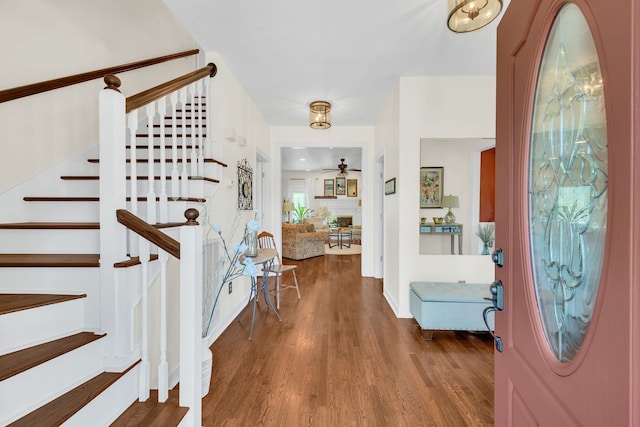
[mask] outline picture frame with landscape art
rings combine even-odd
[[[420,208],[442,208],[443,182],[444,167],[420,167]]]
[[[335,192],[336,196],[345,195],[346,195],[346,178],[342,177],[336,177],[335,180]]]
[[[324,179],[324,196],[334,196],[334,179]]]

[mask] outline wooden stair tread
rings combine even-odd
[[[0,223],[0,229],[57,229],[61,230],[78,229],[99,229],[101,225],[97,222],[24,222],[22,223]]]
[[[131,258],[127,260],[114,263],[114,268],[125,268],[134,266],[142,264],[141,263],[139,257],[131,257]],[[158,255],[156,254],[151,254],[149,258],[149,261],[157,261],[158,259]]]
[[[151,390],[149,399],[144,402],[136,401],[111,424],[110,427],[137,427],[135,426],[166,427],[177,426],[184,417],[188,411],[188,408],[179,406],[179,394],[177,389],[169,390],[169,395],[167,401],[163,403],[159,403],[157,397],[157,390]]]
[[[86,294],[78,294],[74,295],[62,294],[16,294],[0,293],[0,315],[6,314],[43,306],[72,300],[86,297]],[[1,363],[0,367],[4,367]]]
[[[4,380],[34,367],[81,347],[105,336],[96,334],[91,332],[82,332],[58,339],[0,356],[0,381]]]
[[[24,201],[37,202],[99,202],[99,197],[71,197],[63,196],[65,197],[47,196],[27,196],[22,198]],[[171,198],[171,197],[167,200],[170,202],[176,201],[197,202],[202,203],[207,201],[203,198]],[[136,201],[142,202],[146,201],[148,197],[138,197]],[[127,197],[125,201],[131,201],[131,197]],[[159,201],[159,197],[156,197],[156,201]]]
[[[100,374],[63,395],[9,425],[15,427],[47,426],[60,425],[71,418],[72,416],[129,371],[128,370],[122,373],[112,373],[104,372]]]
[[[99,267],[99,254],[0,254],[0,267]]]
[[[99,176],[95,175],[85,175],[71,176],[65,175],[67,176],[61,176],[61,179],[66,180],[99,180]],[[201,180],[214,183],[219,183],[219,180],[217,179],[206,177],[193,177],[191,176],[187,178],[190,180]],[[138,180],[148,180],[148,176],[137,176]],[[161,176],[155,176],[154,179],[159,181]],[[171,176],[167,176],[166,179],[171,181],[172,177]],[[128,175],[125,179],[129,180],[132,178]],[[181,179],[181,177],[178,178]]]
[[[225,163],[212,158],[203,158],[204,163],[214,163],[219,165],[223,167],[228,167]],[[136,159],[136,163],[148,163],[148,159],[144,158]],[[93,163],[99,163],[99,158],[91,158],[86,161]],[[160,163],[160,158],[155,158],[153,163]],[[170,159],[165,159],[165,163],[169,164],[172,162]],[[177,163],[181,163],[183,162],[182,158],[177,159]],[[187,157],[187,163],[191,163],[191,159]],[[130,163],[132,159],[126,159],[126,163]]]

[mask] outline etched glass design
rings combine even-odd
[[[543,55],[538,77],[534,104],[529,163],[529,206],[530,244],[534,283],[538,309],[545,335],[551,351],[560,362],[566,363],[573,359],[582,345],[593,315],[603,262],[607,214],[608,158],[604,90],[597,53],[589,27],[580,9],[571,3],[560,10],[551,29]]]

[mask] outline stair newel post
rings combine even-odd
[[[171,124],[172,146],[172,156],[171,179],[171,197],[175,198],[179,197],[179,181],[178,158],[178,118],[177,113],[178,93],[175,91],[170,94],[171,114]]]
[[[182,113],[182,137],[181,139],[182,155],[181,182],[181,192],[180,197],[188,198],[188,178],[187,165],[188,161],[187,152],[188,149],[186,132],[187,124],[187,90],[186,87],[180,89],[179,94]]]
[[[197,136],[198,116],[199,114],[197,110],[198,106],[197,89],[197,83],[190,83],[189,87],[191,110],[191,135],[190,172],[190,176],[198,176],[197,163],[198,158],[197,151],[197,147],[198,143]]]
[[[202,426],[201,380],[202,372],[202,256],[202,228],[196,220],[199,214],[196,209],[190,208],[185,211],[186,223],[181,227],[180,238],[180,383],[179,405],[190,408],[186,416],[186,425],[193,426]]]
[[[159,324],[160,358],[158,368],[158,402],[165,402],[168,398],[168,388],[169,390],[168,375],[167,344],[167,271],[168,253],[159,248],[160,274],[160,326]]]
[[[100,243],[101,327],[107,334],[112,345],[105,347],[105,357],[112,359],[122,355],[124,351],[124,336],[119,334],[117,310],[119,306],[116,271],[113,267],[114,263],[123,259],[126,254],[126,229],[118,223],[114,213],[118,209],[126,207],[126,121],[125,117],[126,99],[119,91],[120,81],[116,76],[109,75],[104,78],[106,86],[99,94],[99,141],[100,163],[99,173],[100,223]]]
[[[150,372],[149,349],[148,293],[148,282],[149,278],[148,271],[148,267],[150,255],[150,244],[146,239],[136,236],[139,247],[139,259],[141,263],[141,322],[141,355],[139,385],[139,401],[145,401],[149,398],[150,390]]]
[[[154,119],[156,110],[153,101],[146,106],[145,110],[147,117],[148,130],[147,161],[148,166],[147,171],[148,176],[147,177],[147,201],[146,205],[147,209],[146,215],[146,219],[149,224],[156,224],[157,220],[156,213],[156,197],[154,189],[155,172],[154,141]]]
[[[166,97],[162,97],[157,102],[160,124],[159,128],[160,132],[159,135],[160,139],[159,144],[160,161],[159,174],[160,183],[159,206],[159,223],[168,223],[168,199],[166,187],[166,142],[164,116],[166,115]]]
[[[129,172],[130,178],[129,182],[130,206],[130,210],[134,215],[138,215],[138,206],[137,202],[138,196],[138,191],[137,154],[137,139],[136,135],[138,130],[138,110],[133,110],[127,114],[127,123],[129,134],[129,143],[130,147],[129,154]],[[137,242],[130,232],[129,237],[129,244],[130,256],[134,257],[138,256],[138,247]]]

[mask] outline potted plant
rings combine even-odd
[[[293,211],[294,221],[298,223],[302,223],[303,219],[309,216],[309,214],[313,212],[314,211],[305,207],[298,203]]]

